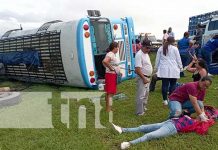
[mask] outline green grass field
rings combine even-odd
[[[60,110],[55,106],[59,106],[60,102],[60,93],[63,92],[78,91],[89,92],[94,90],[72,88],[72,87],[38,84],[32,84],[27,86],[25,83],[16,81],[9,81],[1,80],[1,86],[9,86],[13,88],[21,89],[25,92],[52,92],[53,96],[53,104],[52,120],[54,128],[43,129],[43,128],[30,129],[2,128],[0,130],[0,149],[5,150],[17,150],[30,149],[34,150],[38,149],[47,150],[66,150],[70,149],[75,150],[102,150],[114,150],[119,149],[120,143],[124,141],[128,141],[144,135],[141,133],[128,133],[119,135],[116,131],[114,131],[109,121],[108,115],[103,108],[100,114],[100,120],[102,125],[107,128],[96,129],[94,122],[95,117],[94,106],[89,100],[85,99],[81,101],[70,103],[70,119],[69,128],[65,128],[67,127],[59,122],[60,114]],[[135,116],[135,81],[134,80],[129,80],[122,83],[118,87],[118,91],[126,94],[128,98],[124,100],[115,100],[113,104],[113,121],[114,123],[123,127],[131,127],[143,124],[160,122],[166,120],[169,112],[168,108],[163,106],[162,102],[160,84],[161,86],[161,81],[157,82],[156,91],[150,93],[148,104],[148,110],[144,116]],[[131,147],[130,149],[167,150],[190,150],[188,149],[197,150],[201,149],[204,150],[218,149],[218,125],[216,124],[210,128],[208,134],[203,136],[193,133],[181,134],[156,140],[145,142]],[[205,101],[206,104],[214,106],[218,108],[218,76],[213,76],[213,85],[208,89]],[[87,118],[86,128],[82,129],[78,129],[78,120],[77,115],[79,106],[85,105],[87,109],[87,113],[86,120]],[[187,82],[192,81],[191,74],[186,73],[186,77],[180,79],[179,82]],[[152,63],[154,61],[155,54],[151,54]],[[103,99],[100,104],[105,108],[105,103]]]

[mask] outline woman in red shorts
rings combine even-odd
[[[116,42],[112,42],[109,46],[109,47],[107,51],[108,52],[105,57],[103,61],[102,62],[105,67],[106,67],[105,82],[106,101],[106,111],[109,112],[111,111],[112,102],[112,98],[115,93],[116,95],[117,87],[117,74],[121,73],[120,72],[119,61],[120,63],[120,61],[118,57],[116,57],[116,53],[117,53],[119,49],[118,47],[118,43]]]

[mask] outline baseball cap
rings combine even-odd
[[[151,47],[152,46],[152,42],[149,40],[146,39],[142,41],[141,45],[144,47]]]

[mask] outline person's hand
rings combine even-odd
[[[201,121],[204,121],[205,122],[209,120],[203,111],[199,116]]]
[[[157,68],[154,68],[153,73],[154,74],[158,73],[157,72]]]
[[[146,84],[150,82],[150,79],[148,78],[143,78],[143,83]]]
[[[123,74],[120,72],[119,73],[119,74],[122,78]]]

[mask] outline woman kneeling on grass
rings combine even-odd
[[[137,139],[127,142],[122,142],[121,145],[121,149],[126,149],[130,147],[130,145],[133,145],[142,142],[154,139],[166,137],[172,135],[174,135],[180,132],[196,132],[199,134],[203,134],[207,133],[208,128],[214,124],[214,120],[212,119],[208,119],[208,120],[204,122],[198,121],[200,120],[193,119],[186,115],[183,116],[178,118],[173,118],[163,122],[159,123],[152,124],[142,125],[138,127],[132,128],[122,128],[116,125],[112,124],[116,131],[118,131],[121,135],[121,133],[130,132],[141,132],[146,133],[145,135]]]

